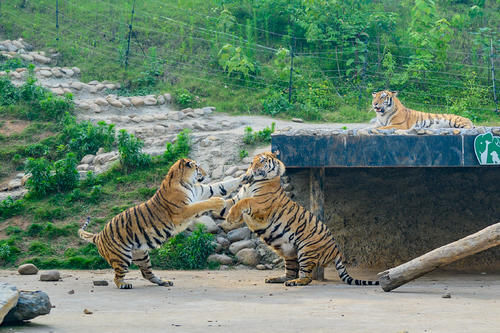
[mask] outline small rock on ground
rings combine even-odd
[[[254,266],[258,264],[260,259],[260,257],[258,253],[255,249],[245,248],[241,250],[236,254],[237,259],[242,263],[249,266]]]
[[[40,274],[40,281],[59,281],[60,279],[60,275],[59,271],[53,270],[51,271],[47,271]]]
[[[446,293],[441,296],[443,298],[451,298],[451,294],[450,293]]]
[[[83,313],[88,315],[93,314],[93,312],[85,308],[83,311]]]
[[[94,282],[93,280],[93,285],[96,286],[108,286],[108,282],[105,280],[95,280]]]

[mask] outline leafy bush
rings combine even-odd
[[[164,161],[168,163],[172,163],[178,160],[178,159],[187,157],[189,153],[190,149],[190,144],[189,131],[190,130],[186,129],[182,131],[177,135],[177,139],[174,143],[166,142],[166,149],[163,155]]]
[[[9,196],[4,200],[0,202],[0,220],[1,220],[17,215],[23,211],[24,207],[24,200],[20,199],[21,200],[14,200]]]
[[[225,44],[219,52],[218,57],[218,61],[220,66],[227,72],[229,77],[232,73],[239,74],[243,79],[248,78],[250,74],[255,74],[255,65],[250,60],[243,52],[242,47],[235,47],[230,44]]]
[[[15,242],[13,238],[8,239],[0,241],[0,263],[2,262],[6,264],[10,263],[14,263],[17,259],[17,257],[21,251],[15,246]]]
[[[53,163],[51,163],[44,158],[40,158],[36,159],[32,158],[28,158],[25,167],[25,171],[32,174],[31,175],[26,184],[31,193],[37,196],[41,196],[56,191],[63,192],[72,189],[78,185],[79,179],[79,172],[76,170],[77,162],[76,158],[74,153],[68,153],[64,158]]]
[[[248,151],[244,150],[240,150],[239,153],[239,155],[240,159],[244,159],[244,158],[249,156],[249,155]]]
[[[19,89],[12,84],[8,77],[0,77],[0,105],[6,106],[15,104],[19,101],[20,97]]]
[[[136,168],[148,166],[151,164],[152,160],[150,155],[141,152],[144,145],[143,141],[140,140],[133,135],[129,134],[125,130],[121,129],[119,133],[118,138],[118,149],[120,157],[120,161],[121,165],[125,170],[127,172]]]
[[[244,132],[243,142],[248,145],[253,145],[257,144],[270,143],[271,141],[271,134],[274,133],[275,129],[275,124],[276,123],[272,122],[271,127],[267,127],[260,131],[254,132],[252,128],[249,126],[245,128],[245,134]]]
[[[26,63],[22,60],[19,58],[9,58],[11,59],[4,58],[1,54],[0,56],[0,71],[4,71],[9,70],[26,67]]]
[[[214,247],[213,243],[214,235],[207,233],[205,233],[202,225],[198,225],[191,235],[187,236],[183,233],[179,234],[174,237],[169,239],[161,248],[152,252],[152,257],[153,265],[157,266],[163,269],[202,269],[207,267],[207,257],[214,252]]]
[[[262,111],[264,114],[268,114],[273,117],[278,114],[282,113],[286,113],[293,109],[293,105],[289,103],[287,98],[281,94],[274,94],[262,101],[262,107],[263,107]]]
[[[31,242],[28,249],[30,253],[30,254],[45,255],[50,255],[54,254],[55,251],[45,242],[39,241],[34,241],[32,242]]]
[[[178,91],[174,94],[175,102],[179,105],[183,107],[187,107],[191,106],[195,103],[195,99],[193,95],[187,90],[183,89]]]

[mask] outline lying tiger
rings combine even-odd
[[[170,286],[174,284],[170,281],[164,281],[153,274],[148,250],[158,247],[169,238],[185,229],[196,216],[211,210],[220,211],[225,205],[224,199],[215,196],[225,195],[236,189],[241,182],[240,177],[211,185],[200,184],[206,175],[205,171],[194,161],[189,159],[181,159],[172,166],[157,191],[152,198],[115,216],[104,228],[100,233],[94,234],[84,231],[89,223],[90,217],[79,231],[79,236],[83,239],[96,244],[99,252],[115,271],[114,282],[119,289],[132,289],[132,284],[124,282],[124,277],[131,263],[135,263],[140,269],[143,277],[153,283],[163,286]]]
[[[240,226],[243,222],[277,253],[285,259],[285,275],[264,280],[268,283],[283,283],[287,286],[307,285],[311,282],[313,269],[317,266],[325,267],[333,262],[342,281],[348,284],[363,285],[379,285],[378,281],[357,280],[349,276],[341,259],[342,255],[331,233],[326,226],[307,210],[287,197],[280,183],[280,177],[285,171],[285,166],[273,153],[267,152],[256,156],[247,171],[243,180],[250,182],[241,188],[235,199],[226,201],[226,208],[236,202],[229,211],[225,222],[221,225],[224,229],[229,230]]]
[[[405,130],[413,128],[473,128],[473,123],[469,119],[453,114],[440,114],[426,113],[409,109],[405,107],[397,97],[397,92],[385,90],[372,94],[373,98],[372,105],[376,113],[377,121],[375,126],[379,129],[396,129]]]

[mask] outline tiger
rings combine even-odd
[[[376,129],[389,129],[406,130],[414,128],[464,128],[469,129],[474,127],[472,121],[464,117],[452,114],[436,114],[417,111],[406,108],[397,97],[397,92],[386,90],[372,93],[373,98],[372,105],[373,109],[376,113]]]
[[[348,273],[342,261],[342,254],[331,232],[317,217],[287,196],[281,185],[280,178],[285,172],[285,166],[277,157],[275,153],[265,152],[255,156],[242,181],[246,183],[233,199],[226,200],[226,208],[231,206],[224,222],[220,225],[226,232],[245,224],[281,257],[285,259],[285,275],[266,279],[265,283],[283,283],[287,286],[304,286],[311,283],[313,269],[318,266],[325,267],[333,262],[340,278],[344,283],[358,285],[378,285],[379,281],[370,281],[354,279]]]
[[[155,194],[147,201],[130,208],[112,218],[106,225],[101,232],[95,234],[85,231],[90,221],[90,216],[78,232],[81,238],[96,245],[100,254],[115,271],[114,282],[119,289],[131,289],[133,284],[124,282],[125,275],[132,262],[138,266],[143,277],[151,282],[160,286],[173,286],[172,281],[164,281],[153,274],[148,250],[156,248],[174,235],[186,229],[195,217],[209,211],[220,211],[225,205],[225,199],[215,196],[225,196],[237,188],[241,182],[241,177],[209,185],[201,184],[207,173],[193,160],[185,158],[177,161],[170,169]]]

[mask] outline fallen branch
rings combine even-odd
[[[496,246],[500,245],[500,223],[496,223],[476,233],[436,249],[410,261],[394,268],[385,271],[378,274],[378,279],[383,290],[387,292],[436,269],[463,258]]]

